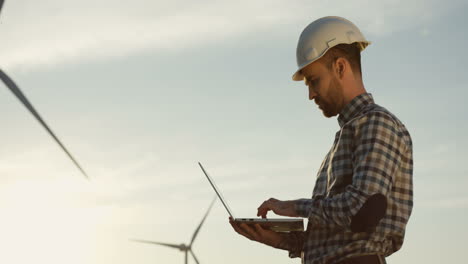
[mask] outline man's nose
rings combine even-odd
[[[309,100],[314,100],[314,99],[317,95],[317,94],[310,86],[309,89]]]

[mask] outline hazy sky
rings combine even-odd
[[[268,198],[290,199],[311,197],[317,171],[339,128],[336,118],[326,119],[309,98],[304,83],[290,81],[296,68],[295,51],[298,37],[305,26],[317,18],[329,15],[343,16],[357,24],[372,43],[362,54],[364,84],[376,101],[396,114],[410,130],[414,144],[415,206],[403,248],[388,259],[389,264],[456,262],[464,257],[468,217],[467,170],[464,166],[468,144],[466,67],[468,38],[465,1],[399,1],[282,1],[276,0],[196,1],[26,0],[6,0],[0,20],[0,67],[11,76],[92,178],[88,182],[50,137],[4,85],[0,85],[0,121],[3,125],[0,153],[0,263],[100,263],[183,263],[183,254],[173,249],[129,242],[129,237],[173,243],[187,243],[214,195],[197,164],[200,160],[218,184],[237,216],[254,217],[259,203]],[[300,263],[299,259],[288,259],[287,253],[255,243],[237,235],[228,224],[227,213],[217,202],[193,246],[200,263]]]

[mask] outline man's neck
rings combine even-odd
[[[359,79],[354,82],[350,83],[349,86],[344,89],[344,102],[346,106],[349,102],[350,102],[356,97],[362,94],[367,92],[361,79]]]

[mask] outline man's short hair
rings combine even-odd
[[[342,57],[346,59],[350,64],[353,71],[355,73],[359,72],[359,75],[362,76],[361,66],[361,62],[360,49],[357,42],[350,44],[340,44],[333,47],[327,51],[323,57],[323,62],[328,69],[332,71],[332,65],[338,58]]]

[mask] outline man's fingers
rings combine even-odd
[[[259,236],[255,231],[255,230],[248,226],[247,224],[243,223],[237,223],[230,218],[230,223],[234,230],[239,234],[251,240],[258,241],[260,241],[260,237]]]
[[[257,233],[261,234],[265,231],[261,226],[261,225],[257,223],[257,224],[254,225],[255,229]]]
[[[248,225],[244,223],[243,223],[239,225],[243,232],[246,233],[251,240],[259,241],[260,243],[260,238],[258,234],[256,233],[254,229],[253,229]]]
[[[259,207],[258,209],[257,216],[261,216],[262,218],[266,218],[267,214],[267,213],[270,209],[267,207]]]
[[[262,203],[258,209],[257,216],[261,216],[262,218],[266,218],[267,213],[271,210],[275,211],[277,204],[278,200],[274,198],[270,198]]]
[[[266,218],[267,214],[267,211],[261,210],[263,211],[259,210],[258,211],[257,216],[260,216],[262,218]]]
[[[250,239],[251,239],[250,235],[244,231],[241,227],[239,227],[237,223],[231,222],[230,223],[231,225],[236,232],[241,235]]]
[[[262,218],[266,218],[267,213],[270,209],[271,211],[270,203],[272,203],[268,200],[264,202],[258,208],[257,216],[261,216]]]

